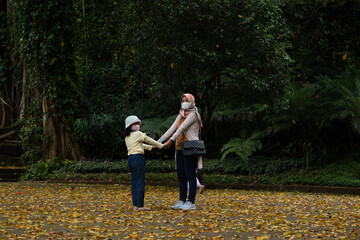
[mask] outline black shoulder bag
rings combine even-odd
[[[204,142],[201,139],[201,126],[197,113],[196,114],[199,125],[199,136],[200,140],[183,141],[182,146],[183,155],[186,156],[203,156],[206,154],[206,150]]]

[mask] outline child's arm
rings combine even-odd
[[[144,149],[149,151],[154,148],[151,145],[152,145],[156,147],[160,149],[163,147],[163,144],[145,135],[144,142],[149,143],[147,144],[152,144],[150,145],[148,145],[143,143],[144,147]],[[148,149],[145,148],[145,146],[148,148]],[[150,147],[150,150],[147,150],[149,149]]]
[[[146,144],[142,143],[144,150],[149,151],[150,151],[154,148],[150,145]]]

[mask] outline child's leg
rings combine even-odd
[[[134,156],[132,155],[128,157],[128,165],[131,175],[131,187],[132,203],[134,207],[137,207],[137,188],[136,190],[137,185],[135,184],[136,180],[136,175],[137,177],[136,170],[137,170],[136,165],[136,160]]]
[[[139,207],[143,207],[144,205],[145,187],[145,160],[144,155],[140,155],[140,156],[137,161],[137,169],[138,167],[137,174],[137,180],[135,184],[137,185],[137,206]]]
[[[139,208],[144,206],[145,178],[145,160],[144,155],[140,154],[130,155],[128,162],[129,167],[131,172],[132,180],[132,192],[133,204],[135,207],[139,207]]]
[[[196,176],[197,187],[198,189],[201,185],[201,184]]]

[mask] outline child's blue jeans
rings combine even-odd
[[[182,150],[176,150],[176,166],[179,184],[179,199],[185,202],[187,200],[193,203],[195,203],[196,191],[197,187],[196,176],[197,162],[197,158],[196,156],[192,157],[185,157],[183,154]],[[189,182],[189,194],[187,197],[187,182]]]
[[[133,154],[135,155],[130,155],[128,158],[128,166],[131,173],[132,184],[131,185],[132,201],[134,206],[138,207],[142,207],[144,206],[145,184],[145,158],[143,154]]]

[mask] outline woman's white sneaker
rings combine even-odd
[[[195,204],[191,203],[190,201],[186,201],[182,206],[182,207],[178,209],[185,210],[194,210],[196,209]]]
[[[184,202],[180,200],[174,205],[170,207],[173,209],[181,209],[181,208],[184,204]]]

